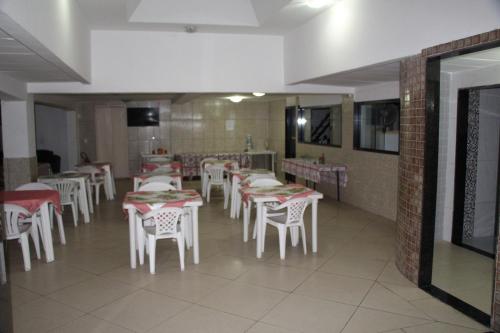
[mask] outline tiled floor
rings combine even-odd
[[[440,241],[435,243],[434,251],[432,284],[463,300],[488,314],[491,312],[494,278],[494,259],[445,241]]]
[[[31,273],[22,271],[20,251],[15,243],[10,244],[10,255],[14,270],[12,274],[15,332],[218,332],[342,332],[346,333],[371,332],[483,332],[485,328],[418,289],[398,273],[394,263],[394,223],[342,203],[329,199],[322,200],[319,207],[319,253],[303,255],[300,247],[287,246],[287,260],[279,260],[277,233],[269,230],[264,255],[261,260],[256,260],[254,242],[243,243],[241,222],[229,219],[228,212],[223,210],[221,197],[200,209],[201,264],[192,265],[192,252],[187,253],[187,266],[184,272],[179,272],[177,246],[169,241],[160,241],[157,256],[157,275],[150,275],[146,266],[133,270],[128,267],[128,225],[125,221],[120,200],[101,203],[90,224],[73,227],[70,215],[65,215],[67,246],[55,245],[56,261],[50,264],[34,260]],[[118,183],[119,199],[131,185],[127,180]],[[185,188],[192,188],[196,183],[186,183]]]

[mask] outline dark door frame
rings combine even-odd
[[[290,106],[285,108],[285,158],[296,158],[297,130],[297,124],[296,120],[298,107],[294,106]],[[295,182],[295,176],[285,173],[285,177],[287,181],[291,182]]]
[[[439,114],[440,92],[440,63],[442,59],[448,58],[464,54],[476,52],[500,46],[500,41],[450,52],[432,57],[426,58],[425,103],[425,137],[424,160],[424,174],[423,185],[420,258],[419,259],[419,273],[418,286],[440,300],[448,304],[470,317],[489,327],[490,325],[491,316],[483,312],[432,284],[432,272],[434,245],[435,226],[437,181],[439,137]]]

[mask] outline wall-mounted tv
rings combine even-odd
[[[159,108],[143,107],[133,107],[127,109],[127,119],[128,127],[134,127],[155,126],[159,126]]]

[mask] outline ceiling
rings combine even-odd
[[[365,67],[350,71],[342,72],[306,81],[308,83],[327,85],[345,86],[354,87],[393,81],[399,81],[400,65],[399,61],[393,61],[395,62],[384,63],[371,66]]]
[[[498,48],[494,48],[482,51],[466,54],[445,59],[441,61],[441,71],[449,73],[454,73],[464,71],[477,69],[500,65],[500,47],[496,47]]]
[[[198,32],[230,33],[276,34],[280,35],[297,27],[329,7],[318,8],[314,9],[306,5],[306,0],[166,0],[77,0],[90,25],[92,30],[148,30],[171,31],[184,31],[186,25],[195,25]],[[328,0],[334,5],[338,0]]]
[[[6,74],[16,79],[23,81],[35,82],[58,81],[75,81],[69,76],[63,71],[53,64],[49,62],[1,30],[0,31],[0,73]]]

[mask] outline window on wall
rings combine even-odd
[[[395,154],[399,154],[399,137],[400,115],[400,102],[398,99],[390,100],[372,101],[355,103],[354,126],[354,149],[384,153]]]
[[[299,142],[302,143],[322,145],[341,147],[342,139],[342,105],[333,105],[331,106],[312,107],[302,108],[299,110],[297,122],[298,124],[298,128]]]

